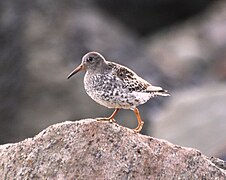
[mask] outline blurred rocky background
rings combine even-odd
[[[226,159],[226,8],[226,1],[195,0],[189,1],[167,0],[161,1],[95,0],[97,1],[85,0],[81,1],[75,0],[56,1],[50,0],[31,1],[27,0],[0,1],[0,144],[16,142],[28,137],[31,137],[50,125],[58,122],[83,118],[109,116],[113,111],[94,103],[86,94],[83,87],[83,81],[84,73],[78,74],[70,80],[65,79],[69,72],[79,64],[83,55],[89,51],[99,51],[107,58],[130,67],[140,75],[155,85],[159,85],[169,90],[172,96],[168,98],[160,97],[152,100],[140,107],[141,115],[145,123],[142,133],[168,140],[176,144],[196,148],[209,156],[215,156]],[[132,128],[136,127],[136,119],[132,111],[120,111],[116,118],[119,124]]]

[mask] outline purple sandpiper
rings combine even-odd
[[[68,75],[68,79],[75,74],[81,70],[85,70],[86,72],[84,79],[84,86],[87,94],[95,101],[100,104],[109,108],[114,108],[115,110],[111,116],[107,118],[101,118],[101,120],[114,121],[114,117],[120,109],[129,109],[133,110],[135,114],[138,121],[138,126],[133,130],[136,132],[140,132],[143,126],[144,122],[141,120],[138,108],[136,107],[145,103],[151,98],[157,96],[169,96],[166,90],[160,87],[151,85],[150,83],[140,77],[134,72],[130,69],[124,66],[111,61],[107,61],[100,53],[96,52],[89,52],[83,56],[81,64]]]

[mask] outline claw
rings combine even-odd
[[[96,118],[97,121],[108,121],[112,123],[112,122],[116,123],[116,120],[114,119],[112,119],[105,117],[101,118]]]
[[[117,107],[114,112],[113,112],[111,116],[106,118],[107,117],[101,118],[96,118],[98,122],[99,121],[108,121],[112,123],[113,122],[114,122],[116,123],[116,119],[115,121],[114,117],[117,113],[119,110]]]
[[[142,130],[144,122],[142,120],[140,125],[139,123],[138,126],[134,129],[133,130],[137,133],[138,133]]]

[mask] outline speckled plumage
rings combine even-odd
[[[100,104],[109,108],[115,108],[117,111],[122,108],[125,109],[129,109],[133,110],[138,118],[140,118],[138,109],[136,107],[147,102],[151,98],[155,96],[168,96],[167,91],[162,89],[161,87],[153,86],[149,83],[140,77],[134,72],[128,68],[124,66],[110,61],[106,61],[104,57],[100,54],[96,52],[90,52],[83,56],[81,65],[74,70],[68,77],[69,78],[76,73],[82,69],[87,70],[84,79],[84,86],[87,93],[93,100]],[[137,119],[140,126],[138,132],[140,131],[143,125],[143,121]],[[108,118],[108,120],[113,119],[116,113]]]

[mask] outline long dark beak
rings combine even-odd
[[[67,77],[67,79],[68,79],[81,70],[84,70],[84,66],[81,64],[71,72]]]

